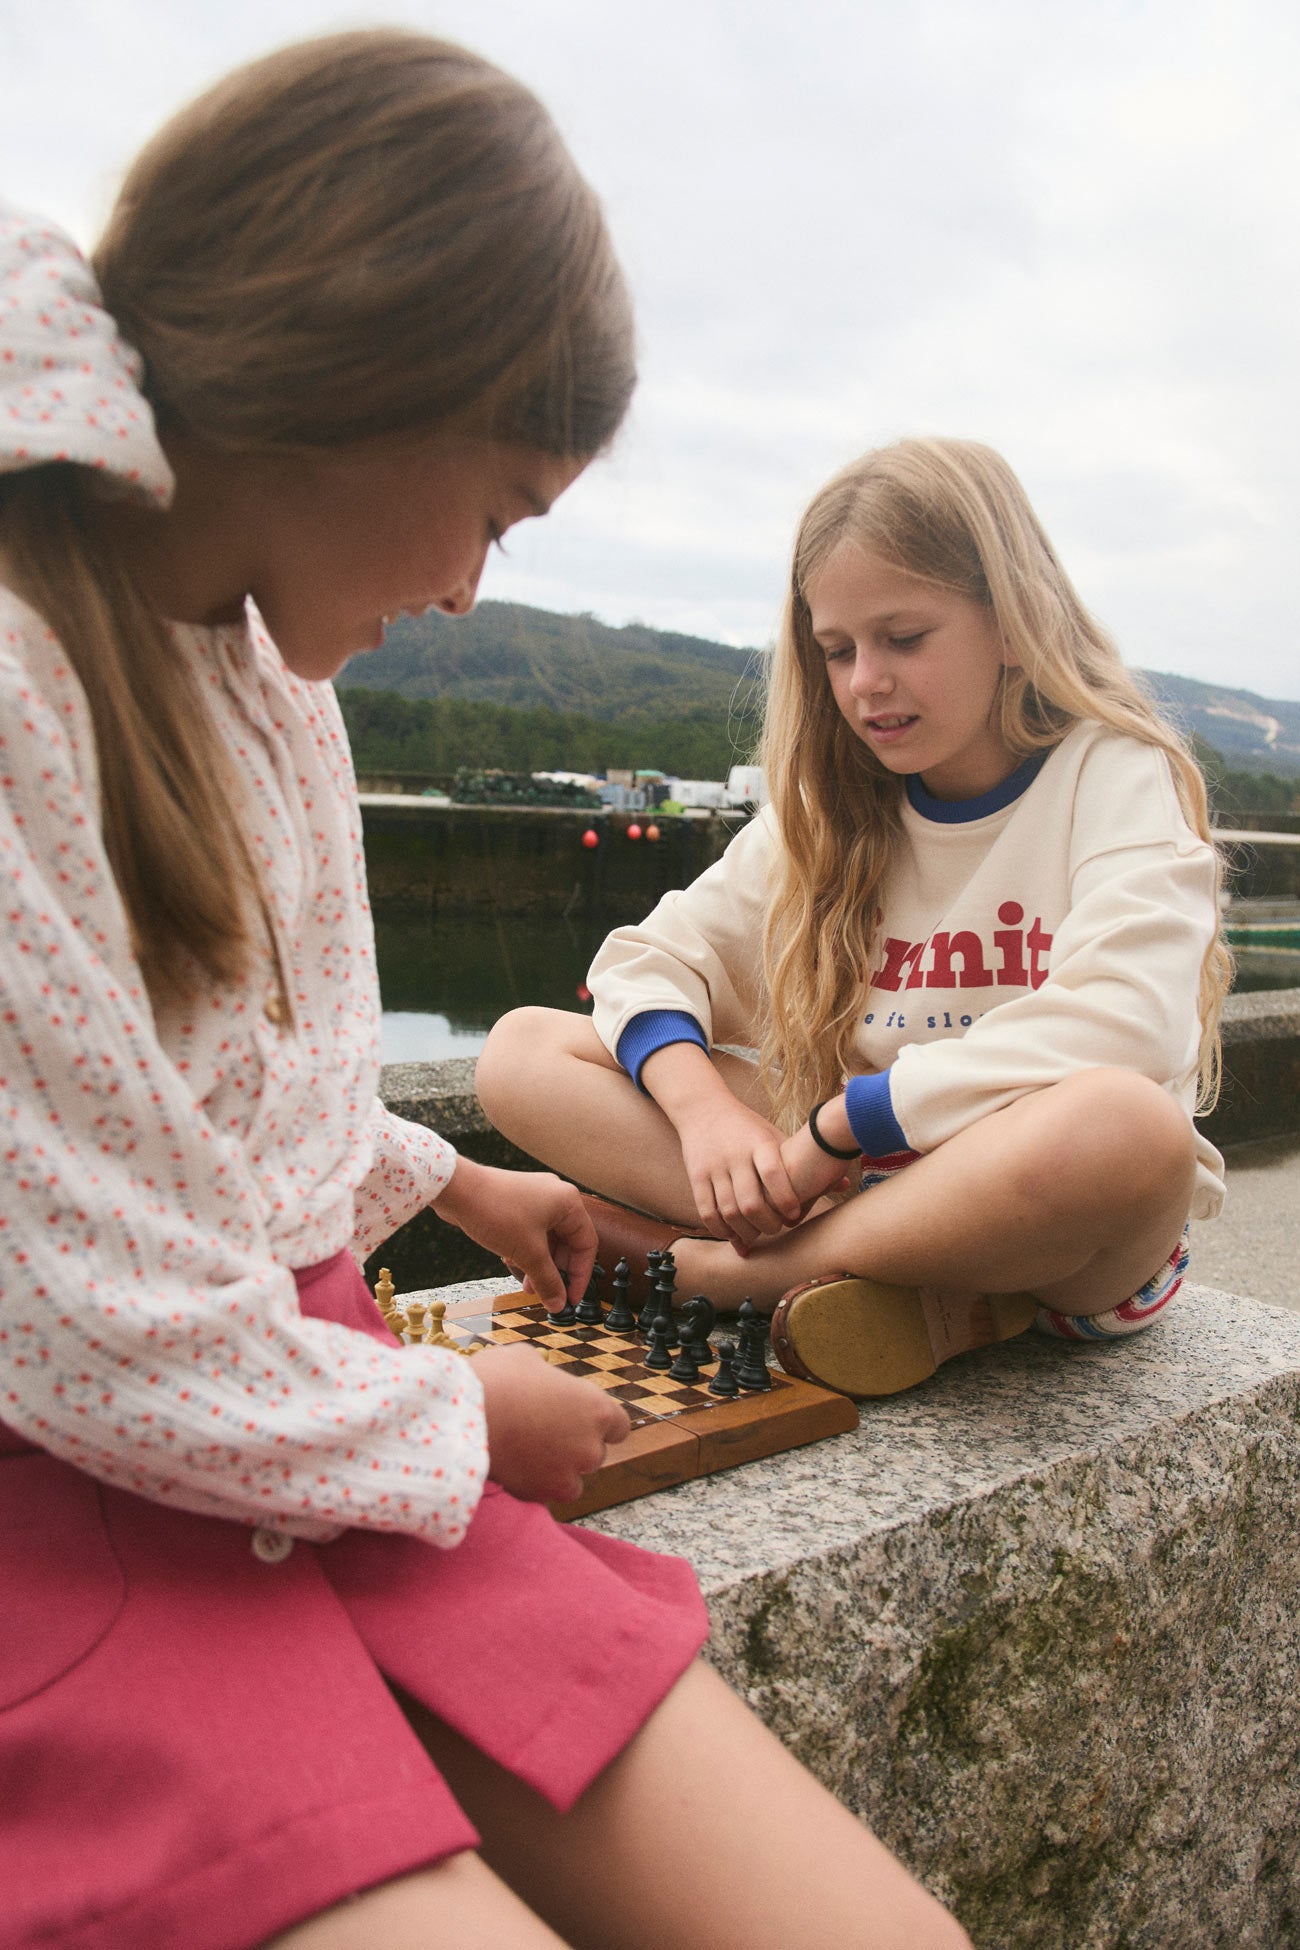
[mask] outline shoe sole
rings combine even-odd
[[[773,1324],[773,1346],[787,1370],[857,1398],[886,1397],[909,1389],[932,1376],[943,1362],[957,1354],[1017,1336],[1033,1324],[1038,1304],[1030,1295],[1018,1294],[974,1296],[962,1304],[960,1323],[936,1295],[861,1278],[843,1278],[794,1292],[778,1309]]]

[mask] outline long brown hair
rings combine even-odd
[[[1011,468],[996,452],[979,444],[946,439],[912,439],[877,450],[848,465],[818,492],[800,522],[779,636],[769,675],[761,753],[783,842],[780,875],[767,918],[764,951],[770,1006],[762,1048],[777,1117],[792,1126],[861,1064],[855,1049],[861,995],[869,976],[879,895],[901,836],[902,785],[852,732],[835,704],[812,629],[807,590],[838,543],[848,539],[902,570],[959,593],[991,610],[1015,663],[1004,668],[998,702],[1000,734],[1009,752],[1022,756],[1053,746],[1081,719],[1104,724],[1164,751],[1187,823],[1212,846],[1204,780],[1185,743],[1146,697],[1111,641],[1079,599]],[[1219,1017],[1232,970],[1228,951],[1217,938],[1205,956],[1199,983],[1201,1104],[1208,1107],[1217,1095]]]
[[[93,260],[108,312],[145,362],[143,389],[159,426],[229,453],[304,453],[454,426],[580,460],[604,448],[622,422],[635,382],[630,302],[599,207],[542,106],[526,89],[475,54],[417,33],[375,29],[289,46],[230,75],[169,121],[131,167]],[[179,997],[193,988],[196,966],[221,983],[244,974],[263,907],[246,841],[230,820],[230,763],[187,667],[121,565],[96,540],[90,471],[59,463],[8,476],[0,488],[0,545],[18,587],[60,638],[88,695],[99,752],[105,840],[154,998]]]

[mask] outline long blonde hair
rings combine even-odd
[[[799,526],[783,616],[769,677],[761,754],[783,843],[780,877],[767,918],[764,953],[770,1003],[761,1052],[778,1120],[791,1128],[861,1064],[855,1047],[863,992],[869,979],[881,890],[901,836],[902,781],[883,766],[844,722],[827,682],[824,655],[813,639],[807,590],[836,546],[848,539],[899,569],[959,593],[991,610],[1015,664],[1003,669],[997,706],[1000,734],[1009,752],[1022,757],[1055,745],[1079,719],[1098,722],[1164,751],[1188,825],[1212,845],[1204,780],[1187,746],[1147,698],[1071,585],[1010,466],[987,446],[949,439],[912,439],[870,452],[838,473],[813,499]],[[1199,989],[1201,1108],[1216,1100],[1219,1068],[1218,1021],[1232,972],[1229,953],[1217,938],[1204,958]]]
[[[458,425],[473,433],[580,460],[596,454],[617,431],[636,383],[629,299],[599,207],[542,106],[526,89],[473,53],[416,33],[375,29],[291,46],[233,73],[168,122],[132,166],[93,260],[108,313],[145,362],[144,391],[159,426],[229,453],[293,454]],[[106,845],[152,995],[178,999],[193,990],[199,969],[221,984],[242,978],[266,913],[245,839],[230,819],[231,772],[224,747],[185,664],[121,564],[96,540],[95,483],[88,469],[57,463],[9,475],[0,486],[0,548],[17,586],[61,640],[86,691],[97,736]]]

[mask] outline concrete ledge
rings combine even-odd
[[[999,1950],[1188,1950],[1197,1945],[1274,1946],[1300,1942],[1300,1316],[1191,1286],[1150,1333],[1119,1346],[1075,1348],[1033,1336],[953,1363],[913,1394],[865,1407],[860,1431],[588,1519],[590,1527],[692,1560],[714,1619],[710,1658],[797,1754],[955,1908],[978,1945]]]
[[[1300,1131],[1300,992],[1300,988],[1230,996],[1223,1021],[1224,1081],[1220,1102],[1203,1127],[1218,1147]],[[403,1117],[439,1130],[467,1155],[482,1162],[518,1168],[535,1168],[535,1161],[515,1148],[489,1125],[474,1094],[472,1058],[438,1063],[390,1065],[381,1072],[381,1095],[386,1105]],[[399,1232],[367,1266],[373,1280],[381,1260],[390,1266],[399,1290],[489,1275],[498,1270],[490,1256],[429,1214],[422,1214]]]

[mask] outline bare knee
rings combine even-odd
[[[496,1021],[478,1058],[475,1073],[475,1088],[485,1112],[495,1123],[497,1110],[503,1110],[516,1100],[528,1077],[535,1076],[548,1059],[563,1056],[571,1039],[571,1025],[590,1028],[584,1019],[563,1011],[528,1005],[509,1012]]]
[[[1185,1213],[1191,1200],[1196,1168],[1194,1131],[1189,1116],[1165,1089],[1135,1072],[1115,1067],[1082,1071],[1045,1092],[1044,1115],[1030,1166],[1047,1193],[1053,1185],[1067,1196],[1076,1187],[1102,1197],[1114,1218],[1147,1216],[1165,1210]]]

